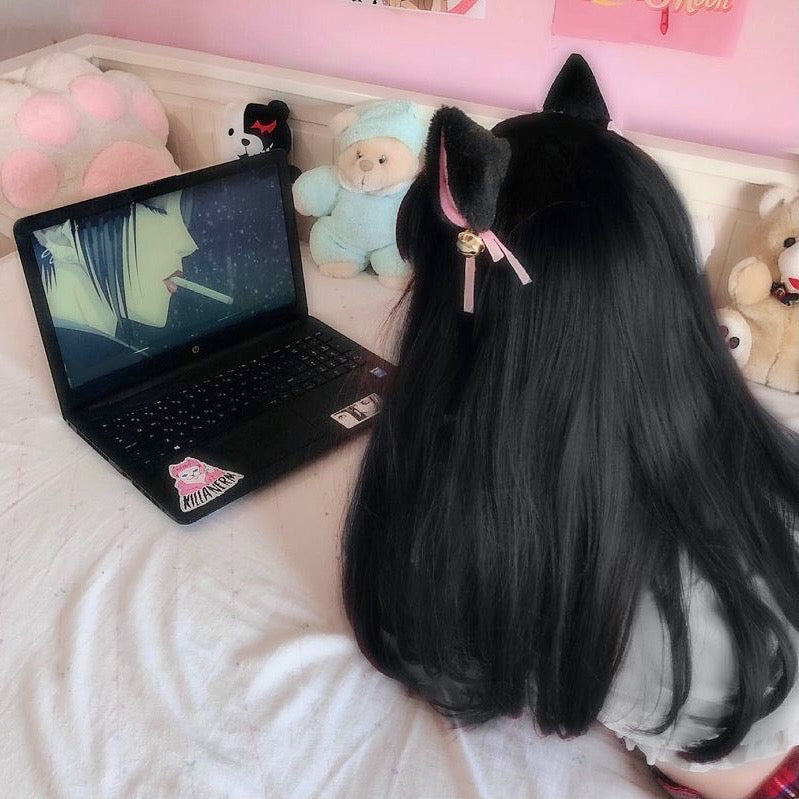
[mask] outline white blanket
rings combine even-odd
[[[501,720],[470,730],[457,729],[370,666],[357,649],[341,609],[338,584],[338,537],[348,489],[364,444],[361,439],[186,528],[172,523],[72,432],[61,418],[19,263],[11,256],[0,261],[0,795],[5,799],[45,797],[173,797],[249,799],[253,797],[506,797],[514,799],[644,799],[662,796],[645,768],[610,734],[598,728],[576,741],[537,737],[529,720]],[[311,313],[385,355],[391,335],[377,336],[396,297],[368,274],[347,282],[324,278],[311,266],[305,270]],[[757,394],[799,428],[797,398],[758,388]]]

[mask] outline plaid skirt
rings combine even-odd
[[[749,799],[799,799],[799,746],[791,751],[783,762],[774,773],[749,795]],[[696,791],[673,783],[664,775],[656,769],[653,769],[655,777],[667,793],[675,799],[702,799],[701,795]]]

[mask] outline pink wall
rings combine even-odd
[[[87,31],[194,49],[266,63],[524,110],[540,107],[547,87],[562,60],[573,50],[585,54],[595,71],[617,123],[628,129],[770,154],[799,147],[799,2],[795,0],[751,0],[736,52],[732,58],[711,57],[655,47],[594,42],[554,37],[549,32],[555,0],[489,0],[486,20],[472,20],[385,9],[364,8],[344,0],[165,0],[76,0]]]

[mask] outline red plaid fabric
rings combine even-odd
[[[776,771],[750,795],[749,799],[799,799],[799,747],[792,750]],[[663,789],[674,799],[702,799],[701,794],[693,790],[672,782],[666,776],[656,769],[653,769],[654,775]]]
[[[793,749],[784,762],[772,776],[754,792],[751,799],[799,799],[799,747]]]

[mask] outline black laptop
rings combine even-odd
[[[161,509],[179,523],[191,523],[369,427],[380,408],[391,365],[308,314],[288,170],[284,153],[276,151],[192,172],[21,219],[14,226],[15,237],[63,415],[71,427]]]

